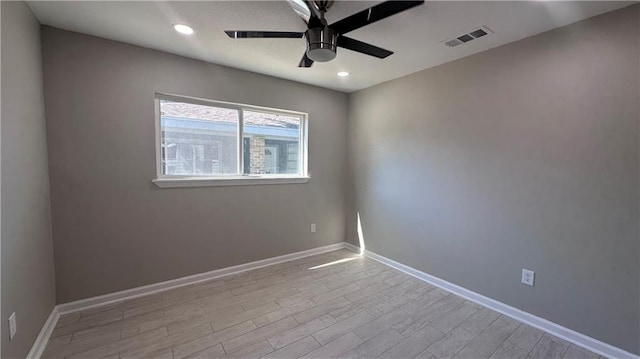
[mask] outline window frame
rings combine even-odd
[[[170,94],[154,93],[156,165],[156,178],[151,181],[160,188],[183,187],[254,185],[306,183],[310,180],[308,169],[308,114],[301,112],[213,100]],[[233,174],[221,174],[213,176],[171,175],[162,174],[162,130],[160,104],[161,100],[180,102],[206,106],[211,106],[230,109],[238,111],[239,120],[238,124],[237,141],[238,151],[237,172]],[[244,174],[244,110],[277,115],[292,115],[300,118],[300,127],[298,159],[300,165],[298,174]]]

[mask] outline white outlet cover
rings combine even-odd
[[[311,233],[315,233],[316,231],[316,224],[314,223],[312,224],[311,225]]]
[[[16,316],[15,312],[10,315],[8,320],[9,322],[9,338],[11,341],[15,335],[17,331]]]
[[[522,272],[521,283],[530,286],[534,287],[535,276],[535,272],[531,270],[526,269],[522,269]]]

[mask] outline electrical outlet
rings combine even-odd
[[[316,231],[316,225],[317,224],[313,223],[311,225],[311,233],[315,233]]]
[[[8,320],[9,322],[9,339],[12,340],[15,335],[17,331],[16,320],[16,316],[15,312],[10,315]]]
[[[521,283],[530,286],[534,287],[535,273],[535,272],[531,270],[526,269],[522,269],[522,272]]]

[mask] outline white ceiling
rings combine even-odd
[[[341,49],[336,59],[327,63],[315,63],[312,68],[298,68],[297,65],[305,49],[304,39],[229,39],[222,30],[259,30],[304,31],[306,26],[285,1],[201,1],[189,2],[111,1],[27,1],[31,8],[42,24],[142,46],[219,64],[347,92],[351,92],[543,32],[635,3],[612,1],[428,1],[425,4],[349,33],[348,36],[394,51],[393,55],[383,60]],[[326,15],[330,23],[380,2],[350,1],[337,0]],[[473,30],[483,24],[496,33],[450,49],[440,42]],[[172,23],[185,23],[193,27],[197,33],[191,36],[180,35],[171,28]],[[337,71],[349,71],[352,75],[346,78],[336,77]]]

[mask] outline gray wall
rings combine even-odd
[[[417,73],[352,94],[350,98],[349,143],[354,174],[352,211],[360,211],[367,249],[629,351],[639,353],[639,275],[639,150],[640,8],[636,5]],[[536,286],[532,288],[519,284],[521,268],[536,270]],[[355,242],[354,212],[349,213],[348,239]]]
[[[339,242],[344,241],[346,165],[347,94],[188,59],[169,54],[44,26],[42,34],[54,236],[58,303],[65,302]],[[150,182],[155,176],[154,91],[299,111],[309,112],[310,182],[302,184],[160,189]],[[310,234],[310,223],[317,223],[317,233]]]
[[[2,155],[1,200],[2,221],[1,226],[1,288],[1,358],[25,358],[55,303],[55,286],[51,226],[48,173],[40,40],[40,25],[24,2],[2,2],[1,4],[1,21],[2,45],[1,71],[2,75],[1,92],[2,111],[1,148]],[[17,335],[9,342],[7,319],[13,311],[17,317]]]

